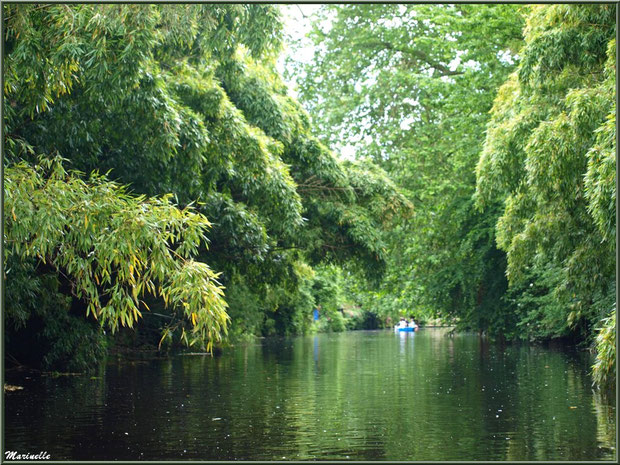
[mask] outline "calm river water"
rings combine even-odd
[[[414,334],[389,331],[364,331],[280,339],[268,339],[246,346],[238,346],[219,357],[185,355],[163,360],[108,363],[96,377],[82,376],[45,377],[7,372],[6,382],[22,385],[24,390],[5,393],[5,449],[21,453],[47,451],[52,459],[95,460],[121,459],[126,460],[405,460],[409,461],[492,460],[613,460],[615,456],[615,401],[605,401],[592,391],[588,373],[592,357],[587,353],[531,346],[500,346],[484,343],[475,335],[446,336],[446,329],[422,329]]]

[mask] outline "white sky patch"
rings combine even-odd
[[[352,161],[358,160],[356,146],[353,144],[362,142],[369,145],[372,141],[372,136],[367,134],[360,137],[355,138],[354,143],[342,145],[337,143],[334,148],[334,152],[340,159]]]
[[[285,44],[291,43],[300,42],[301,47],[294,49],[286,45],[276,64],[277,70],[283,78],[287,59],[302,63],[311,63],[314,55],[315,46],[306,36],[311,30],[311,17],[321,8],[321,4],[282,4],[280,7],[283,17],[285,40]],[[356,150],[353,144],[337,145],[332,147],[335,155],[342,159],[351,160],[356,160]],[[294,98],[298,99],[297,84],[294,77],[290,80],[284,79],[288,87],[290,95]],[[326,24],[321,26],[324,31],[329,29],[332,24]]]
[[[461,56],[466,52],[459,50],[458,50],[456,54],[456,57],[450,62],[448,66],[451,71],[456,71],[456,70],[461,63]]]
[[[400,122],[400,126],[401,130],[405,131],[410,129],[412,124],[417,121],[416,117],[411,116],[406,118]]]
[[[280,6],[283,18],[285,39],[285,44],[301,41],[301,47],[296,50],[292,50],[290,46],[286,45],[277,62],[276,67],[278,72],[283,76],[286,65],[286,58],[290,58],[302,63],[308,63],[312,62],[315,47],[310,40],[305,37],[311,31],[311,16],[322,6],[318,4],[287,4]],[[292,97],[297,99],[297,82],[285,81],[289,88]]]
[[[464,66],[471,69],[478,71],[481,69],[481,66],[479,62],[472,60],[468,60],[468,61],[464,63]]]
[[[512,65],[514,64],[514,60],[515,56],[513,56],[508,50],[504,50],[499,52],[498,51],[498,56],[499,60],[505,63]]]
[[[343,147],[338,147],[338,152],[339,158],[347,160],[352,161],[356,160],[356,151],[354,147],[350,145],[347,145]]]
[[[385,26],[389,28],[397,28],[402,26],[403,22],[403,21],[401,17],[395,17],[393,18],[388,19],[386,18],[382,18],[377,21],[378,24]]]

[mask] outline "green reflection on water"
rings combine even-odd
[[[236,348],[220,357],[182,356],[167,360],[109,365],[101,379],[46,379],[12,395],[6,407],[7,445],[10,450],[46,450],[56,459],[92,459],[301,460],[324,459],[379,460],[611,460],[615,458],[615,403],[592,392],[588,368],[591,362],[588,353],[531,346],[496,346],[471,335],[446,336],[446,331],[426,329],[413,334],[387,331],[328,334],[287,339],[271,339]]]

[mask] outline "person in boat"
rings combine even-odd
[[[414,319],[412,315],[410,322],[409,320],[408,325],[408,327],[414,328],[414,330],[417,326],[417,324],[416,324]]]
[[[398,326],[397,324],[397,328],[403,328],[407,327],[407,322],[404,317],[401,317]]]

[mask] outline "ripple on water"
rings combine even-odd
[[[596,398],[590,387],[588,354],[515,346],[503,351],[491,345],[481,345],[477,336],[459,335],[447,339],[441,331],[425,330],[402,337],[392,331],[356,332],[284,339],[237,347],[219,357],[181,357],[135,365],[109,365],[101,379],[6,379],[8,383],[26,387],[23,391],[13,392],[5,407],[6,449],[43,448],[56,459],[191,460],[512,460],[576,460],[607,459],[615,457],[615,400]]]

